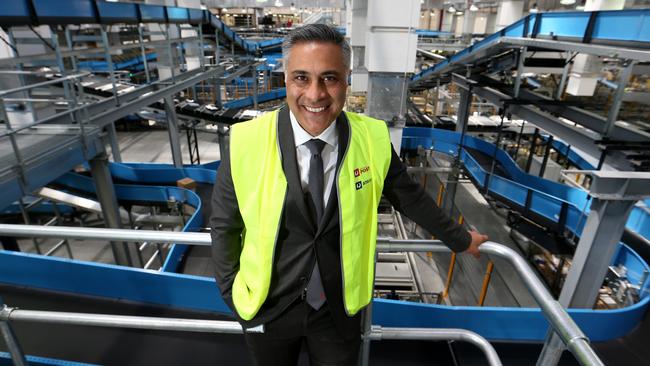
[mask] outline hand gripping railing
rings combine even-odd
[[[508,260],[518,273],[531,293],[554,330],[560,337],[568,349],[581,365],[604,365],[589,344],[589,340],[558,301],[554,299],[524,259],[513,250],[503,245],[492,242],[485,242],[479,248],[481,253],[494,255]],[[377,251],[386,252],[417,251],[422,252],[449,252],[448,248],[439,244],[439,241],[425,240],[399,240],[378,238]]]
[[[514,251],[500,244],[492,242],[487,242],[480,246],[480,253],[495,255],[507,259],[519,274],[553,328],[581,365],[604,365],[590,346],[586,336],[575,323],[558,301],[554,299],[523,258]],[[61,227],[44,227],[33,225],[18,225],[0,224],[0,233],[4,236],[64,238],[73,239],[96,239],[127,241],[140,241],[145,240],[164,243],[179,243],[197,245],[211,245],[210,234],[203,233],[162,232],[158,231],[91,228]],[[377,242],[377,251],[384,252],[410,251],[417,252],[449,252],[448,248],[442,245],[440,241],[430,240],[399,240],[379,238]],[[405,328],[380,328],[385,331]],[[375,327],[369,336],[376,337],[372,333],[379,329]],[[488,359],[492,360],[490,353],[486,353]],[[483,351],[484,347],[475,342]],[[0,320],[10,320],[5,318],[0,317]],[[473,339],[465,336],[464,340]],[[22,310],[13,310],[14,313]]]

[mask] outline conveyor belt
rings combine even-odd
[[[513,208],[526,209],[537,216],[540,220],[544,220],[550,224],[557,223],[562,214],[563,206],[567,206],[566,211],[567,218],[566,229],[574,232],[579,236],[586,220],[579,217],[589,214],[589,197],[585,191],[528,174],[521,170],[505,151],[499,150],[496,156],[499,166],[504,172],[502,176],[496,175],[490,179],[489,195],[499,196],[508,201]],[[417,149],[418,145],[427,148],[433,148],[442,153],[454,155],[458,150],[458,145],[460,134],[448,131],[426,128],[404,128],[402,148],[407,149]],[[468,173],[479,189],[483,189],[490,170],[485,168],[474,156],[477,152],[485,156],[492,156],[494,145],[478,138],[471,136],[464,136],[464,148],[460,158]],[[650,211],[641,207],[634,207],[626,226],[630,230],[637,233],[646,239],[650,239]]]
[[[93,0],[7,0],[0,9],[0,26],[7,27],[21,25],[57,25],[80,24],[125,24],[158,23],[208,25],[249,54],[255,55],[259,47],[256,43],[245,40],[209,11],[200,9],[130,3],[97,1]]]
[[[470,148],[466,148],[465,151],[467,151],[485,171],[491,171],[493,162],[494,160],[494,173],[502,177],[509,179],[511,178],[510,174],[503,168],[501,164],[490,156],[479,150]]]
[[[557,12],[533,13],[455,54],[448,59],[439,63],[416,74],[411,79],[410,88],[414,90],[427,89],[434,86],[436,78],[446,82],[452,73],[465,69],[466,65],[471,64],[478,65],[488,60],[493,56],[512,46],[513,42],[517,43],[517,47],[526,40],[545,39],[575,43],[575,49],[580,49],[580,45],[591,44],[640,48],[650,48],[650,9],[635,9],[631,10],[582,12]]]

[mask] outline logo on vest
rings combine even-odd
[[[370,167],[368,166],[364,166],[366,167],[358,168],[354,169],[354,175],[355,177],[359,177],[363,174],[369,171],[370,169]]]
[[[355,186],[356,190],[360,190],[361,189],[366,185],[372,181],[372,178],[370,178],[363,181],[359,181],[355,182]]]

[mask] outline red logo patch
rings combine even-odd
[[[354,175],[355,177],[359,177],[360,175],[360,171],[357,167],[357,169],[354,169]]]

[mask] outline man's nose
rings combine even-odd
[[[306,96],[311,100],[315,101],[320,100],[326,97],[327,93],[327,90],[324,84],[321,80],[317,80],[311,83],[310,84]]]

